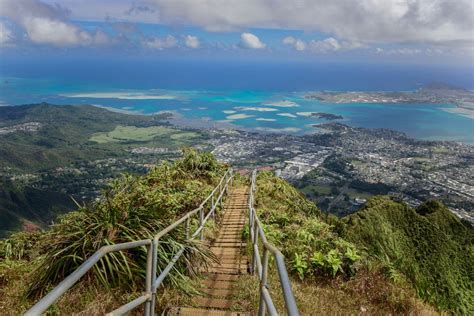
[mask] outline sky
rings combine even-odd
[[[194,59],[198,58],[271,60],[276,59],[294,61],[307,60],[375,63],[386,62],[466,65],[470,67],[474,64],[474,1],[470,0],[245,0],[25,0],[0,0],[0,53],[3,57],[16,56],[30,57],[63,55],[68,56],[155,56],[159,58]]]

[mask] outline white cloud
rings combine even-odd
[[[10,44],[13,39],[13,34],[9,28],[3,23],[0,20],[0,44],[1,46]]]
[[[266,47],[266,45],[255,35],[251,33],[247,33],[245,32],[241,34],[241,41],[239,42],[239,46],[244,48],[253,49],[262,49]]]
[[[50,44],[60,46],[85,45],[93,42],[92,35],[79,27],[68,21],[66,15],[66,11],[58,5],[52,6],[36,0],[0,0],[1,13],[2,17],[7,18],[16,23],[23,28],[26,33],[28,38],[33,42],[39,44]]]
[[[298,51],[304,51],[306,48],[306,42],[302,40],[289,36],[290,37],[285,37],[282,42],[286,45],[290,45],[293,46],[294,49]]]
[[[283,39],[282,42],[283,44],[292,46],[295,50],[299,51],[303,51],[307,48],[313,52],[318,53],[323,53],[333,51],[345,50],[349,50],[361,48],[367,48],[368,46],[364,44],[358,42],[350,41],[340,41],[332,37],[321,40],[312,40],[308,42],[308,43],[300,39],[289,36]]]
[[[32,17],[24,20],[24,25],[27,33],[31,41],[40,44],[51,44],[61,46],[77,45],[89,43],[91,40],[91,36],[87,32],[83,31],[71,24],[65,23],[61,21],[42,17]]]
[[[311,50],[317,52],[336,51],[341,50],[342,46],[339,42],[339,41],[334,38],[331,38],[333,37],[322,40],[314,40],[310,41],[309,46]]]
[[[279,0],[230,0],[226,1],[204,0],[154,0],[161,23],[182,24],[199,26],[212,31],[234,30],[253,27],[291,29],[329,33],[334,37],[353,42],[423,42],[451,44],[468,43],[472,44],[474,40],[474,18],[474,6],[471,0],[387,0],[383,1],[367,0],[341,0],[337,1],[317,0],[301,0],[297,1]]]
[[[308,46],[311,51],[317,53],[322,53],[338,51],[343,51],[356,49],[367,48],[369,47],[367,45],[359,42],[351,41],[340,41],[332,37],[321,40],[313,40],[308,43]]]
[[[294,45],[296,41],[296,38],[292,37],[293,36],[290,36],[286,37],[282,40],[283,44],[288,45]]]
[[[94,43],[100,45],[105,45],[110,43],[110,41],[109,37],[104,31],[100,30],[99,30],[95,33],[94,38]]]
[[[185,45],[189,48],[195,49],[200,47],[200,43],[199,39],[195,36],[190,35],[186,35],[185,38]]]
[[[178,43],[177,39],[173,36],[169,35],[168,36],[159,38],[158,37],[147,40],[143,42],[144,46],[152,49],[156,49],[161,50],[175,47]]]
[[[306,49],[306,43],[303,41],[298,39],[295,43],[294,46],[294,48],[298,51],[302,51]]]
[[[388,49],[376,48],[374,52],[379,55],[396,56],[414,56],[418,55],[433,56],[437,56],[442,55],[446,53],[446,51],[440,48],[416,48],[401,47],[397,48],[390,48]]]

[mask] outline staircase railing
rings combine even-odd
[[[254,207],[256,187],[256,182],[257,170],[253,170],[251,178],[251,185],[248,202],[249,214],[249,237],[252,244],[252,259],[251,272],[253,275],[256,271],[260,282],[260,289],[259,308],[258,315],[263,316],[267,310],[270,315],[278,315],[269,290],[268,277],[269,256],[272,255],[274,258],[284,299],[287,314],[291,316],[297,316],[299,313],[293,293],[284,260],[283,254],[274,246],[268,242],[260,221]],[[263,258],[261,257],[259,247],[260,242],[263,248]]]
[[[184,252],[184,247],[179,250],[157,277],[157,260],[159,239],[164,236],[185,222],[186,239],[195,239],[199,234],[201,241],[203,238],[203,230],[208,219],[214,216],[216,207],[222,204],[223,197],[228,193],[228,189],[233,180],[233,171],[230,167],[221,179],[219,183],[202,203],[199,207],[189,212],[178,220],[161,231],[152,239],[147,239],[113,245],[103,246],[83,263],[79,267],[25,313],[25,315],[40,315],[44,312],[53,304],[98,262],[108,253],[121,251],[134,248],[146,246],[147,250],[146,272],[145,285],[145,293],[137,298],[126,304],[121,306],[108,314],[106,315],[122,315],[130,311],[143,304],[145,304],[144,312],[146,316],[154,315],[157,289],[162,283]],[[198,228],[190,235],[190,221],[193,216],[198,216],[199,222]],[[205,214],[206,207],[210,210]]]

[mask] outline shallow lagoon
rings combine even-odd
[[[47,102],[58,104],[93,104],[128,112],[150,114],[165,111],[171,111],[175,113],[179,123],[193,123],[197,126],[231,126],[263,132],[280,132],[298,134],[312,133],[317,130],[312,125],[328,122],[327,120],[309,116],[311,112],[324,112],[343,116],[342,120],[335,121],[358,127],[375,128],[387,128],[401,131],[414,138],[430,140],[451,140],[474,144],[474,120],[456,113],[451,113],[445,110],[455,106],[447,104],[432,105],[426,104],[370,104],[364,103],[332,104],[304,98],[305,92],[287,92],[236,90],[181,90],[159,89],[140,90],[136,89],[97,89],[81,84],[61,86],[52,81],[40,79],[3,78],[0,94],[0,102],[4,105],[15,105],[28,103]]]

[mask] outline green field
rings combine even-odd
[[[135,141],[144,142],[152,140],[159,137],[169,137],[174,140],[180,140],[193,138],[199,135],[192,132],[181,132],[171,128],[163,126],[139,127],[118,125],[115,129],[109,132],[102,132],[93,134],[89,140],[100,144],[107,143],[115,143]]]
[[[308,194],[314,194],[312,193],[317,192],[321,195],[329,195],[331,190],[330,186],[316,185],[309,185],[300,189],[303,193]]]

